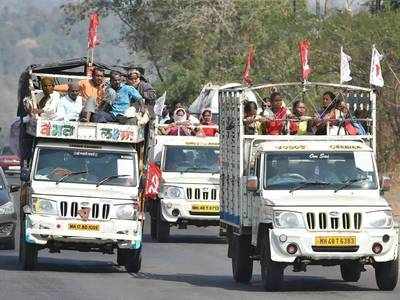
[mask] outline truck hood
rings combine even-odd
[[[53,184],[47,185],[49,184],[39,184],[37,185],[32,185],[32,193],[36,195],[43,195],[43,197],[61,196],[70,197],[84,197],[91,198],[112,199],[116,199],[120,200],[125,199],[132,199],[137,198],[138,192],[137,187],[133,187],[109,186],[101,186],[97,188],[93,185],[87,185],[71,184],[71,186],[62,185],[56,186]]]
[[[291,207],[296,206],[310,206],[315,207],[338,206],[342,207],[351,206],[388,207],[388,204],[384,198],[380,196],[378,190],[351,190],[353,191],[346,190],[335,193],[331,190],[319,191],[294,191],[292,194],[287,191],[279,190],[281,191],[263,191],[263,197],[264,199],[276,206]]]
[[[219,174],[215,174],[213,175],[210,173],[189,173],[169,172],[163,172],[162,175],[163,180],[164,179],[165,183],[172,184],[209,184],[218,185],[219,183]]]

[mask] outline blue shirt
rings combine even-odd
[[[111,114],[114,116],[120,115],[124,115],[126,111],[130,106],[130,104],[138,101],[143,100],[143,99],[139,92],[133,87],[128,85],[122,84],[120,88],[116,91],[117,93],[115,100],[112,102],[111,107]]]

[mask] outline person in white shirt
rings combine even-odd
[[[29,106],[28,110],[30,113],[30,115],[36,115],[48,119],[54,119],[56,115],[57,110],[60,99],[60,94],[54,90],[54,79],[49,77],[43,77],[41,80],[42,91],[38,92],[35,96],[35,101],[29,100]]]
[[[60,99],[58,106],[56,120],[73,121],[78,121],[83,107],[82,102],[82,97],[78,95],[80,92],[80,88],[78,83],[70,83],[68,86],[68,93]]]

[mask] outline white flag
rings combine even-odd
[[[343,47],[341,47],[341,56],[340,75],[340,83],[342,83],[347,82],[352,80],[352,78],[350,75],[351,73],[350,69],[350,65],[351,57],[343,52]]]
[[[382,73],[380,62],[382,60],[383,56],[378,51],[373,44],[371,61],[370,78],[370,84],[373,85],[377,86],[382,87],[384,86],[384,82],[383,78]]]
[[[166,92],[164,92],[162,96],[158,98],[155,102],[154,108],[153,109],[155,114],[159,116],[162,116],[162,112],[165,106],[166,94]]]

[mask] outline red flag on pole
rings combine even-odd
[[[97,29],[99,25],[100,21],[99,22],[99,17],[98,13],[91,13],[90,16],[89,26],[88,37],[88,48],[94,49],[99,43],[99,40],[97,34]]]
[[[309,58],[310,44],[308,40],[304,40],[299,43],[300,59],[302,67],[302,77],[304,81],[307,81],[309,76],[311,72],[311,69],[309,65]]]
[[[146,199],[154,199],[156,198],[158,194],[160,189],[161,175],[161,171],[159,167],[156,163],[152,162],[148,165],[146,180],[145,185],[145,189],[144,194]]]
[[[254,62],[255,51],[253,46],[251,45],[248,50],[245,67],[244,66],[243,75],[243,80],[244,84],[248,85],[248,86],[252,85],[253,81],[250,77],[250,69]]]

